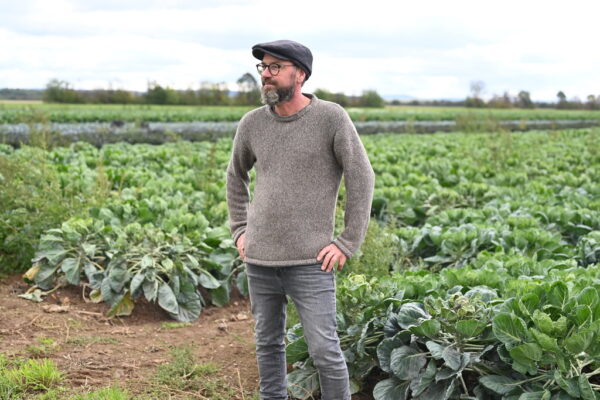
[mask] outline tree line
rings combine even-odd
[[[179,90],[153,82],[149,83],[146,92],[133,92],[121,89],[76,90],[68,82],[54,79],[48,83],[43,93],[43,101],[48,103],[111,104],[145,104],[168,105],[213,105],[226,106],[231,105],[256,106],[261,104],[260,86],[252,74],[246,73],[237,80],[238,91],[232,94],[225,83],[217,83],[203,82],[198,89]],[[342,93],[332,93],[323,89],[317,89],[315,93],[317,97],[327,100],[335,101],[344,106],[369,107],[384,107],[385,101],[375,90],[365,90],[361,96],[348,96]]]
[[[558,91],[556,96],[557,98],[557,103],[545,102],[534,102],[531,98],[530,92],[523,90],[519,91],[516,96],[511,96],[507,91],[500,95],[494,94],[491,98],[486,101],[482,99],[482,95],[485,85],[482,81],[474,81],[470,83],[471,96],[467,97],[464,105],[468,107],[510,108],[544,108],[600,110],[600,95],[597,96],[592,94],[588,95],[585,102],[576,97],[569,100],[563,91]]]

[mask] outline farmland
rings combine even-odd
[[[42,104],[36,103],[28,104],[0,103],[0,123],[22,123],[43,121],[60,123],[103,122],[121,121],[128,122],[180,122],[203,121],[217,122],[224,121],[238,121],[251,107],[227,106],[203,106],[199,107],[185,106],[123,105],[82,105]],[[396,120],[433,121],[452,121],[468,116],[479,119],[514,120],[600,120],[600,110],[515,109],[480,109],[456,107],[423,107],[389,106],[382,109],[354,108],[347,109],[353,121],[392,121]]]
[[[362,138],[377,176],[372,220],[363,249],[338,276],[338,331],[350,370],[355,397],[388,400],[409,397],[427,399],[465,398],[592,399],[599,395],[600,339],[600,130],[594,129],[428,135],[371,135]],[[6,273],[24,272],[32,285],[25,297],[50,299],[57,284],[67,285],[62,291],[85,283],[84,293],[93,308],[116,320],[155,307],[166,317],[198,327],[217,306],[226,308],[247,290],[243,264],[238,260],[227,230],[224,179],[232,139],[226,138],[211,142],[173,142],[157,146],[116,143],[97,148],[83,142],[49,149],[0,147],[1,206],[0,270]],[[152,108],[43,106],[44,115],[53,122],[90,121],[103,113],[105,120],[160,118],[179,122],[199,117],[196,109],[181,107]],[[290,372],[291,392],[297,398],[310,398],[318,382],[300,327],[291,320],[288,335],[288,362],[296,367]],[[355,120],[400,119],[457,119],[457,112],[487,113],[491,110],[421,109],[349,110]],[[491,115],[499,119],[599,119],[599,112],[531,110],[494,110]],[[7,105],[0,107],[0,117],[4,122],[21,120],[27,112]],[[228,109],[221,121],[238,119],[245,109]],[[344,190],[340,193],[337,230],[341,230]],[[133,384],[130,393],[144,397],[143,390]],[[0,336],[2,349],[11,337]],[[187,389],[169,393],[181,397]]]

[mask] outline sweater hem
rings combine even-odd
[[[294,260],[283,260],[279,261],[267,260],[262,260],[246,257],[244,259],[245,263],[253,264],[261,266],[273,266],[271,267],[288,266],[307,265],[314,264],[322,264],[315,258],[310,259]]]

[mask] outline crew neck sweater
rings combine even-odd
[[[333,242],[349,259],[363,243],[369,220],[374,184],[374,174],[364,147],[347,112],[335,103],[318,99],[315,95],[304,94],[311,99],[309,104],[293,115],[280,116],[269,106],[260,107],[245,114],[239,122],[234,139],[231,157],[227,171],[227,198],[230,228],[235,242],[245,232],[245,262],[263,266],[288,266],[318,263],[317,255],[326,246]],[[334,239],[335,208],[342,175],[346,189],[346,199],[343,232]],[[251,199],[249,170],[256,169],[256,179]]]

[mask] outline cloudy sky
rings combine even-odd
[[[571,98],[577,96],[584,101],[589,94],[600,95],[600,23],[600,0],[545,1],[531,0],[476,1],[448,0],[441,1],[321,0],[284,1],[278,0],[0,0],[0,88],[43,88],[49,80],[55,78],[68,81],[76,88],[88,89],[113,87],[144,91],[149,80],[180,89],[196,88],[203,82],[227,82],[232,90],[236,89],[236,80],[245,73],[255,71],[250,49],[256,43],[280,39],[294,39],[310,47],[314,56],[313,75],[304,88],[309,92],[317,88],[359,95],[364,89],[374,89],[383,95],[394,95],[425,99],[440,98],[465,98],[471,81],[484,81],[486,96],[528,90],[534,100],[555,100],[557,91],[562,90]]]

